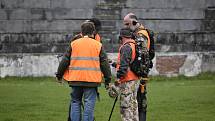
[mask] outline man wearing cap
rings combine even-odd
[[[117,63],[117,81],[116,85],[118,85],[120,89],[120,112],[122,120],[123,121],[139,121],[138,114],[138,106],[136,97],[139,84],[139,78],[130,70],[129,65],[134,59],[135,57],[135,42],[132,38],[132,31],[128,28],[124,28],[120,30],[120,36],[121,44],[122,44],[119,50],[118,58]]]
[[[149,57],[151,61],[151,67],[150,67],[151,69],[153,65],[152,60],[153,59],[155,55],[154,46],[154,41],[151,37],[153,33],[150,35],[148,31],[143,25],[139,23],[135,14],[131,13],[130,13],[125,16],[123,21],[124,27],[126,27],[130,28],[133,32],[133,37],[131,38],[135,39],[139,38],[140,39],[147,39],[147,48],[149,53]],[[137,95],[138,106],[139,118],[140,121],[146,121],[146,110],[147,106],[146,89],[146,83],[148,79],[148,75],[144,75],[143,74],[144,78],[140,79],[140,84]]]
[[[62,79],[68,82],[69,86],[72,88],[71,97],[71,108],[70,114],[69,121],[83,121],[93,121],[94,119],[94,109],[97,95],[96,88],[101,85],[102,75],[103,73],[105,80],[105,85],[107,88],[111,80],[111,73],[110,68],[108,62],[107,56],[105,52],[102,47],[101,43],[92,38],[94,36],[93,34],[95,30],[95,25],[91,22],[84,22],[81,26],[82,37],[71,42],[68,51],[67,51],[59,65],[56,75],[58,81],[62,83]],[[84,103],[83,118],[81,112],[82,99],[83,98]]]

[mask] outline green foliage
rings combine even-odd
[[[148,115],[147,117],[148,121],[214,121],[215,119],[215,77],[213,73],[206,73],[200,75],[196,77],[186,77],[182,76],[169,78],[165,77],[152,77],[147,86],[148,98]],[[8,77],[6,78],[0,79],[0,121],[63,121],[67,120],[68,108],[69,103],[70,99],[70,88],[66,83],[62,85],[57,84],[54,78],[46,77],[34,78],[36,77],[26,77],[22,78],[16,77]],[[99,88],[101,101],[97,101],[96,106],[95,113],[96,121],[107,121],[112,107],[114,102],[114,99],[108,97],[106,91],[103,86]],[[119,104],[117,104],[112,117],[112,121],[120,121]]]

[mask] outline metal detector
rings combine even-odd
[[[111,118],[115,105],[118,99],[118,95],[115,99],[111,112],[108,120],[109,121],[111,120]]]

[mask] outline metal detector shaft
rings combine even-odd
[[[112,109],[110,114],[109,119],[108,121],[110,121],[114,108],[118,98],[118,95],[115,99]]]

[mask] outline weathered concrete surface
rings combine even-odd
[[[70,42],[66,38],[66,35],[70,33],[59,33],[55,32],[51,33],[45,32],[47,33],[41,33],[37,32],[33,33],[13,33],[15,34],[4,33],[0,34],[0,52],[3,53],[63,53],[67,47],[69,43]],[[206,52],[215,51],[215,41],[213,41],[215,37],[215,33],[213,32],[195,32],[191,33],[163,33],[155,34],[156,42],[156,52]],[[119,47],[117,39],[119,39],[117,37],[113,37],[111,38],[112,35],[118,35],[117,31],[111,33],[105,34],[105,35],[101,37],[106,38],[103,41],[106,51],[111,52],[117,52]],[[44,29],[39,27],[38,27],[38,29]],[[113,41],[110,40],[115,40]]]
[[[167,52],[169,53],[161,52],[157,52],[155,57],[153,60],[154,65],[150,72],[150,75],[157,75],[176,76],[180,75],[191,76],[195,76],[202,72],[213,71],[215,71],[214,67],[215,65],[215,52],[210,53],[206,52],[187,52],[183,53],[175,52]],[[110,53],[112,54],[108,54],[110,59],[116,61],[117,59],[117,54],[115,53]],[[115,71],[112,67],[112,69],[115,74]]]
[[[198,74],[202,71],[201,68],[202,63],[203,63],[202,59],[202,55],[200,54],[195,54],[191,53],[193,54],[189,54],[189,56],[187,56],[186,60],[183,65],[180,69],[180,72],[179,73],[186,76],[194,76]]]
[[[1,8],[7,9],[8,8],[50,8],[51,6],[50,7],[51,3],[51,0],[2,0],[0,1],[1,3]]]
[[[8,75],[24,76],[28,75],[37,76],[47,75],[52,76],[56,67],[52,70],[49,70],[50,73],[46,74],[39,68],[41,66],[34,60],[42,61],[50,58],[57,53],[63,53],[68,45],[68,35],[72,36],[80,32],[80,24],[86,19],[96,17],[100,19],[102,23],[102,30],[100,32],[105,50],[110,53],[116,53],[119,47],[118,40],[119,31],[122,26],[123,17],[129,12],[135,13],[141,22],[148,28],[152,29],[155,33],[155,40],[156,58],[153,60],[155,65],[150,74],[155,75],[159,74],[172,76],[182,74],[188,76],[192,76],[204,71],[215,71],[214,55],[215,49],[215,0],[149,0],[0,0],[0,57],[1,63],[0,70],[2,76]],[[36,70],[36,66],[42,72],[33,72],[28,70]],[[110,57],[116,58],[116,54],[110,54]],[[27,65],[19,64],[26,61]],[[14,70],[9,64],[15,65]],[[165,62],[170,63],[167,66]]]
[[[13,54],[1,54],[0,57],[0,77],[11,76],[54,76],[54,74],[57,68],[58,61],[57,59],[57,55],[53,54]]]
[[[165,8],[167,9],[135,9],[131,8],[133,9],[124,9],[122,10],[122,14],[123,16],[130,12],[131,12],[135,13],[138,17],[140,19],[161,19],[159,18],[166,19],[189,19],[187,20],[192,19],[190,20],[195,19],[204,19],[204,13],[203,9],[193,9],[189,8],[175,9],[177,8],[169,9]]]
[[[91,18],[92,15],[93,17],[93,9],[79,8],[80,9],[68,8],[64,8],[46,9],[29,9],[19,8],[17,9],[0,9],[0,20],[48,20],[46,19],[51,20],[70,19],[75,19],[73,18],[80,19]]]
[[[205,6],[206,1],[204,0],[195,0],[195,3],[194,1],[186,0],[158,0],[160,1],[154,0],[143,0],[145,1],[139,0],[127,0],[127,5],[128,7],[137,8],[142,8],[153,9],[160,8],[158,9],[174,8],[174,9],[181,8],[191,8],[193,9],[204,8]]]
[[[151,70],[150,75],[161,75],[174,76],[181,75],[190,76],[194,76],[202,72],[210,71],[214,71],[215,59],[215,53],[189,53],[191,52],[185,53],[164,53],[160,52],[162,53],[156,53],[156,58],[152,61],[154,62],[154,66]],[[0,77],[11,76],[54,76],[54,74],[57,70],[58,65],[59,63],[57,58],[57,54],[46,54],[42,53],[38,54],[24,54],[18,53],[16,54],[0,54]],[[116,62],[117,58],[117,53],[109,53],[108,55],[109,59],[110,59]],[[112,68],[112,69],[113,74],[117,73],[116,72],[114,68]],[[209,60],[208,60],[206,56],[211,56]]]
[[[64,34],[54,33],[50,34],[46,33],[41,34],[39,33],[32,33],[28,34],[0,34],[0,52],[3,53],[55,53],[59,52],[63,53],[67,47],[69,42],[69,41],[65,39],[65,35]]]
[[[171,55],[167,56],[169,55],[165,55],[163,56],[158,56],[156,59],[156,68],[158,72],[162,75],[168,74],[169,75],[174,74],[178,74],[179,72],[179,70],[182,66],[183,65],[186,58],[186,55],[173,55],[169,56]]]
[[[209,71],[214,72],[215,70],[215,54],[213,53],[207,52],[209,53],[204,53],[206,54],[202,55],[202,63],[201,68],[203,72]]]

